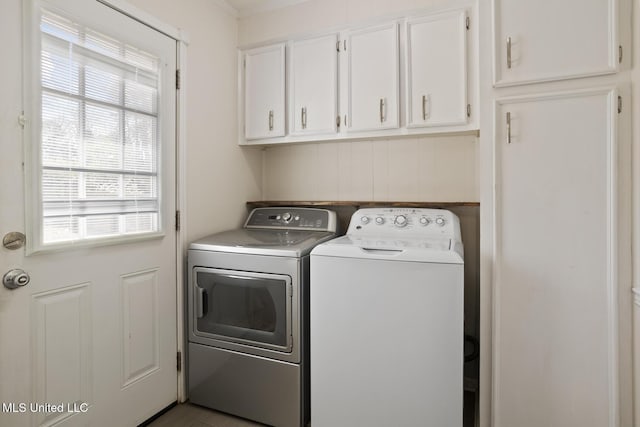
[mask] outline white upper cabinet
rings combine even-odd
[[[337,34],[291,42],[289,48],[289,112],[290,134],[295,135],[337,133],[337,128],[336,120],[338,115],[337,107],[338,101],[337,93],[338,87]]]
[[[498,86],[556,80],[611,73],[617,72],[618,62],[617,0],[541,0],[537,1],[525,0],[494,0],[494,62],[494,83]]]
[[[467,75],[467,15],[465,10],[430,15],[420,18],[406,20],[406,83],[407,127],[417,127],[463,125],[467,123],[467,92],[468,88]]]
[[[278,44],[249,50],[243,52],[244,70],[244,104],[245,136],[246,140],[266,138],[281,137],[285,135],[285,44]]]
[[[398,128],[399,124],[399,53],[398,24],[394,23],[346,32],[346,47],[348,84],[346,123],[348,131],[365,131]]]

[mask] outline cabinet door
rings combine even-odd
[[[407,21],[407,61],[406,65],[407,93],[407,127],[413,127],[457,125],[467,123],[467,88],[466,11],[462,10],[414,19]]]
[[[541,426],[596,427],[616,425],[618,376],[617,292],[619,288],[628,290],[626,267],[618,263],[618,256],[628,231],[619,208],[624,205],[618,191],[618,182],[628,173],[627,156],[616,150],[627,145],[615,139],[618,115],[615,110],[616,90],[603,89],[505,100],[499,101],[496,110],[496,206],[493,375],[495,427],[537,427]]]
[[[335,133],[337,129],[336,121],[337,115],[337,91],[338,87],[337,78],[337,34],[327,36],[292,42],[290,46],[289,55],[290,71],[289,76],[290,104],[289,119],[291,134],[312,134]]]
[[[495,66],[495,84],[501,85],[563,79],[616,72],[618,43],[617,26],[617,0],[541,0],[537,1],[523,0],[494,0]]]
[[[285,136],[285,44],[278,44],[270,46],[249,50],[244,53],[244,86],[245,136],[246,140]]]
[[[348,97],[347,130],[352,131],[361,131],[396,128],[399,124],[398,91],[399,85],[399,65],[398,26],[395,22],[391,24],[352,31],[347,34],[346,53],[348,60],[348,81],[347,85]]]

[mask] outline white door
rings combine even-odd
[[[245,51],[243,55],[244,79],[245,138],[249,140],[256,139],[285,136],[285,44],[278,44]]]
[[[337,60],[338,54],[336,46],[337,40],[337,34],[292,42],[289,51],[290,75],[290,122],[291,134],[312,134],[335,133],[337,129],[337,115],[338,67]]]
[[[176,344],[176,241],[174,220],[175,204],[175,95],[176,41],[94,0],[52,0],[25,4],[31,29],[25,43],[27,91],[23,154],[18,128],[13,128],[22,108],[19,96],[1,98],[2,109],[17,119],[0,123],[1,138],[13,141],[2,145],[3,166],[0,170],[0,234],[26,230],[30,251],[0,249],[0,275],[12,269],[24,269],[32,278],[28,284],[13,290],[0,286],[0,426],[54,425],[135,426],[177,399]],[[18,29],[17,16],[2,18],[3,26]]]
[[[618,425],[618,392],[627,393],[620,385],[618,366],[626,366],[627,355],[618,358],[618,293],[630,290],[629,268],[623,263],[628,249],[629,223],[622,207],[629,206],[623,191],[629,185],[623,181],[628,172],[628,143],[615,135],[626,134],[618,127],[617,90],[607,88],[573,93],[541,95],[499,100],[496,112],[496,220],[494,281],[493,415],[495,427],[536,427],[541,426],[590,427]]]
[[[347,100],[348,104],[346,123],[348,131],[362,131],[397,128],[399,124],[399,106],[398,102],[399,80],[399,53],[398,24],[394,22],[389,24],[352,31],[348,33],[345,47],[348,64]]]
[[[617,0],[564,0],[560,2],[553,0],[533,1],[525,0],[493,0],[494,4],[495,83],[501,85],[533,82],[611,73],[616,72],[618,63]]]
[[[407,107],[408,127],[417,127],[458,125],[467,123],[467,74],[466,11],[461,10],[452,12],[432,15],[408,21],[406,26],[407,36]]]

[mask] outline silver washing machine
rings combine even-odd
[[[188,251],[188,379],[189,399],[193,403],[278,427],[305,426],[309,419],[309,253],[317,245],[336,236],[336,213],[325,209],[274,207],[253,209],[243,228],[211,235],[192,243]]]

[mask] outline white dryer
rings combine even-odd
[[[316,246],[311,254],[311,418],[313,427],[398,426],[461,427],[463,422],[463,300],[463,248],[458,217],[449,211],[434,209],[371,208],[358,210],[352,217],[347,235]]]

